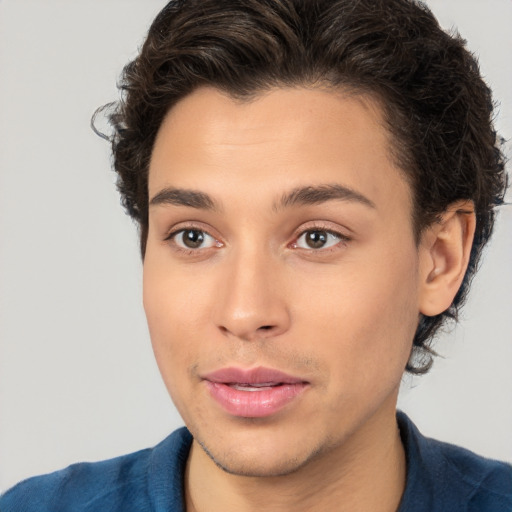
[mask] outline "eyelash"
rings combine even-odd
[[[294,241],[286,246],[311,253],[320,254],[330,253],[336,250],[350,242],[351,238],[339,232],[320,224],[316,224],[304,229],[303,229],[294,236]],[[196,255],[201,251],[222,247],[224,244],[220,242],[204,228],[194,225],[181,227],[169,233],[164,240],[173,244],[173,250],[186,255]],[[188,231],[193,231],[204,234],[212,238],[215,242],[215,247],[198,248],[194,249],[190,248],[188,249],[179,246],[175,240],[177,236]],[[337,238],[338,242],[326,248],[320,248],[316,249],[312,248],[302,248],[297,246],[297,241],[308,233],[321,232]]]
[[[172,245],[174,250],[185,255],[196,255],[202,250],[221,247],[225,245],[220,242],[206,230],[204,228],[194,225],[184,226],[169,233],[164,240]],[[215,240],[215,247],[203,248],[196,248],[196,249],[180,247],[175,240],[178,235],[188,231],[194,231],[200,233],[202,233]]]
[[[345,246],[351,239],[347,236],[335,230],[329,228],[324,225],[316,224],[306,229],[302,229],[295,238],[291,245],[293,248],[305,251],[312,253],[320,253],[324,254],[333,252],[340,248],[340,246]],[[334,237],[338,239],[336,243],[324,248],[324,247],[318,249],[310,248],[309,249],[297,247],[298,240],[302,237],[309,233],[313,233],[314,232],[325,233]]]

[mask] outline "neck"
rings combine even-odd
[[[396,512],[405,487],[406,472],[405,453],[400,439],[394,408],[391,415],[380,412],[368,420],[343,444],[309,461],[307,465],[291,474],[277,477],[248,477],[229,474],[218,468],[194,440],[186,471],[186,490],[187,512],[205,512],[221,510],[228,512],[252,512],[261,510],[307,512],[331,510],[357,512],[355,511]]]

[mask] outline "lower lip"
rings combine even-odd
[[[236,389],[228,385],[221,383],[206,381],[207,385],[212,396],[227,412],[234,416],[250,418],[257,418],[269,416],[276,413],[293,401],[306,389],[307,383],[284,384],[255,391],[248,391]]]

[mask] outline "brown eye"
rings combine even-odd
[[[306,249],[322,249],[337,245],[343,237],[339,234],[324,230],[315,229],[306,231],[297,239],[296,247]]]
[[[307,245],[311,248],[316,249],[323,247],[327,243],[328,237],[328,233],[321,231],[311,231],[305,234],[305,241]]]
[[[204,241],[204,233],[200,231],[194,230],[185,230],[182,235],[182,240],[185,246],[192,249],[200,247]]]
[[[177,232],[171,237],[178,247],[185,249],[202,249],[216,246],[217,242],[212,236],[201,230],[195,229],[185,229]]]

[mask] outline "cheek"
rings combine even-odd
[[[205,280],[204,276],[200,276],[195,268],[172,261],[166,250],[159,247],[154,247],[150,242],[148,246],[144,263],[143,280],[143,295],[144,307],[151,333],[157,338],[173,338],[174,332],[192,330],[194,326],[205,321],[204,313],[208,311],[207,303],[213,293],[211,280]]]
[[[195,394],[197,390],[195,369],[198,361],[198,355],[204,347],[205,341],[208,337],[208,313],[211,309],[207,303],[208,299],[215,296],[206,283],[197,286],[193,276],[163,259],[159,262],[157,257],[148,252],[144,264],[144,279],[143,284],[144,306],[156,361],[166,388],[173,402],[186,424],[190,426],[196,421],[202,422],[203,412]]]
[[[408,359],[418,318],[417,301],[417,287],[416,252],[412,250],[398,255],[390,253],[372,261],[360,259],[316,281],[313,288],[309,282],[307,289],[302,290],[296,295],[304,297],[300,310],[295,313],[305,339],[323,339],[316,349],[337,367],[336,374],[343,378],[350,375],[352,380],[371,379],[372,375],[383,377],[387,373],[391,376],[401,375]]]
[[[151,340],[157,363],[168,388],[170,383],[169,375],[186,372],[191,363],[191,357],[194,347],[194,333],[204,321],[201,313],[206,309],[202,303],[207,294],[198,287],[194,286],[194,279],[175,268],[170,267],[168,262],[161,262],[148,251],[144,262],[143,299]],[[179,342],[185,340],[186,344]]]

